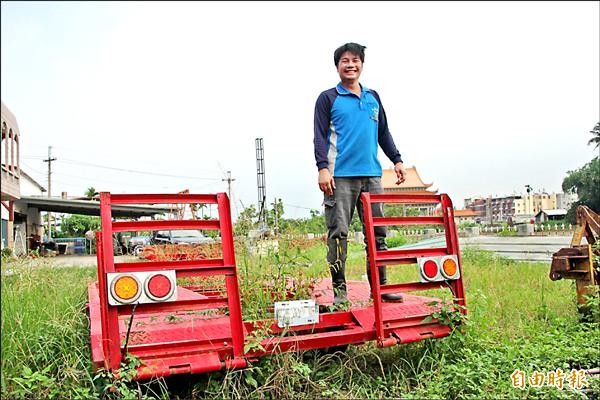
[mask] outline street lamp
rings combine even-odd
[[[529,184],[525,185],[525,186],[527,194],[527,202],[528,204],[531,200],[531,205],[529,209],[529,214],[533,214],[533,195],[529,194],[533,192],[533,189]]]

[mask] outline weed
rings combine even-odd
[[[2,311],[2,398],[12,399],[49,398],[83,399],[158,398],[214,399],[231,398],[299,399],[310,398],[520,398],[581,398],[581,393],[568,389],[560,391],[550,387],[535,388],[525,391],[511,387],[510,374],[517,368],[527,372],[596,368],[600,350],[596,345],[600,332],[600,323],[596,321],[580,322],[574,304],[575,293],[572,283],[564,280],[552,282],[547,277],[548,264],[518,263],[482,251],[466,250],[462,253],[462,266],[469,318],[461,320],[464,316],[450,305],[437,310],[433,317],[448,324],[464,327],[464,334],[381,349],[370,343],[360,346],[351,346],[344,352],[291,352],[263,357],[255,364],[244,370],[227,370],[184,378],[188,386],[176,395],[176,389],[166,381],[137,382],[132,379],[137,360],[127,356],[116,381],[114,376],[103,370],[96,375],[92,374],[88,323],[84,311],[87,283],[96,279],[94,268],[50,268],[44,259],[9,261],[1,267],[12,270],[12,275],[2,275]],[[281,241],[278,252],[260,256],[252,256],[240,250],[238,261],[244,320],[271,319],[273,301],[306,296],[304,285],[328,274],[323,241],[314,241],[312,247],[303,242],[299,253],[292,244]],[[348,244],[347,279],[359,279],[364,274],[365,254],[362,244]],[[244,349],[260,351],[260,342],[273,334],[263,325],[250,330]],[[387,267],[390,280],[401,277],[412,266],[404,265],[398,268]],[[591,398],[600,390],[599,380],[587,378],[590,383],[585,389]]]
[[[464,324],[468,316],[463,311],[467,309],[462,305],[451,303],[436,301],[428,302],[427,305],[436,309],[431,315],[426,317],[423,321],[423,323],[428,323],[435,319],[440,323],[444,325],[450,326],[452,330]]]
[[[39,396],[43,396],[51,399],[58,398],[60,394],[60,390],[56,385],[56,379],[48,375],[52,366],[47,366],[41,371],[32,371],[30,367],[24,366],[21,376],[12,378],[11,379],[15,384],[14,396],[21,398],[26,398],[34,395]]]
[[[168,398],[168,394],[163,379],[158,379],[159,393],[152,389],[153,381],[142,384],[134,380],[137,373],[137,368],[141,365],[141,361],[136,357],[127,353],[124,360],[120,365],[119,369],[113,373],[102,368],[98,370],[93,379],[96,385],[100,387],[100,391],[104,399],[122,399],[149,400],[157,398]]]

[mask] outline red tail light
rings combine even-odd
[[[435,279],[438,274],[438,267],[435,261],[431,260],[428,260],[424,262],[423,269],[422,268],[424,276],[428,279],[431,280]]]
[[[159,301],[164,299],[168,297],[172,294],[174,287],[170,279],[166,275],[159,273],[148,278],[145,285],[146,293],[151,299]]]

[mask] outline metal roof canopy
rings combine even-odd
[[[41,211],[100,216],[100,202],[88,200],[74,200],[58,198],[49,198],[30,196],[22,196],[17,202],[26,203],[28,207],[33,207],[37,208]],[[112,205],[112,217],[129,217],[136,218],[144,216],[150,216],[167,213],[171,211],[169,208],[150,206],[126,205]]]

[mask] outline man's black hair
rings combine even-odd
[[[366,48],[366,46],[351,42],[352,43],[347,43],[341,46],[335,50],[334,55],[334,62],[337,67],[342,54],[348,51],[354,55],[358,56],[364,64],[364,59],[365,55],[364,51]]]

